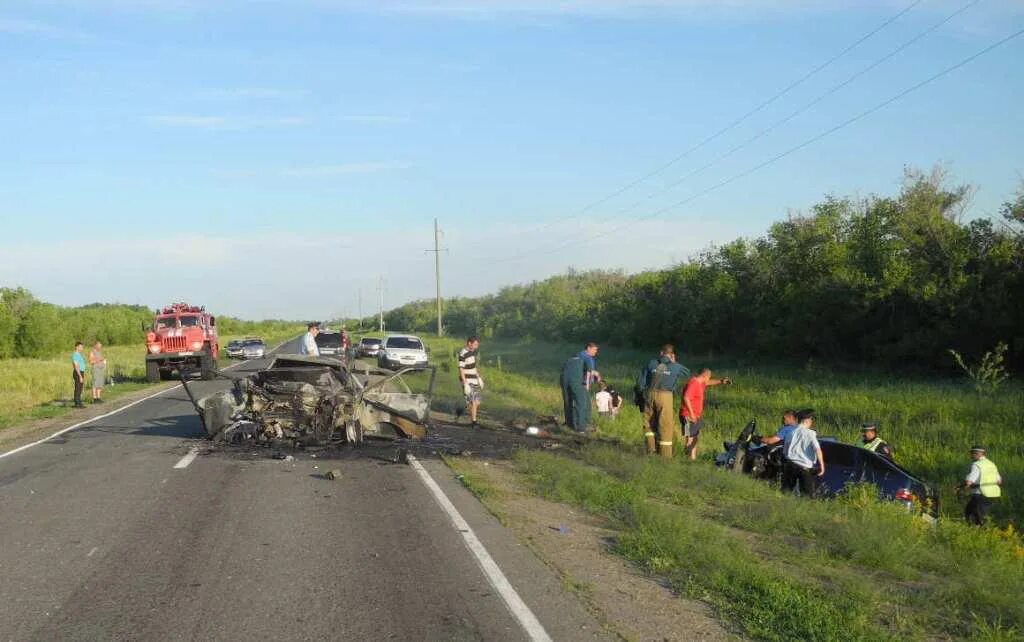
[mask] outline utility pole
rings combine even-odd
[[[384,280],[383,275],[380,275],[378,279],[379,308],[379,330],[382,334],[384,331],[384,321],[383,317],[384,301]]]
[[[360,287],[357,295],[358,325],[360,330],[362,330],[363,311],[362,306],[362,291]]]
[[[434,218],[434,250],[425,250],[425,252],[433,252],[435,257],[436,300],[437,326],[437,332],[438,336],[443,336],[443,302],[441,294],[441,277],[440,256],[441,252],[448,250],[440,248],[440,242],[441,232],[439,228],[438,219]]]

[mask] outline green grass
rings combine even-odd
[[[72,410],[65,405],[71,400],[73,386],[71,377],[70,352],[68,354],[46,359],[29,359],[21,358],[0,360],[0,430],[25,421],[59,416]],[[104,352],[108,362],[108,373],[115,383],[104,388],[104,399],[113,400],[123,395],[143,389],[153,384],[145,383],[144,343],[138,345],[122,346],[104,346]],[[284,329],[263,336],[270,347],[300,333],[300,326]],[[87,374],[83,399],[87,404],[91,396],[91,374]],[[227,335],[221,337],[222,346],[235,337]],[[227,366],[228,360],[222,357],[220,366]]]

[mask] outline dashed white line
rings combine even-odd
[[[551,642],[550,637],[540,622],[519,595],[469,525],[428,472],[414,456],[408,455],[409,463],[432,494],[439,505],[448,515],[454,527],[461,535],[467,547],[474,556],[478,564],[492,586],[502,598],[509,611],[522,627],[530,640],[537,642]]]
[[[175,469],[183,469],[189,466],[192,462],[198,455],[198,448],[192,447],[190,451],[179,460],[173,467]]]

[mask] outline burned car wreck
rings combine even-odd
[[[362,442],[364,438],[403,438],[420,439],[426,435],[430,417],[430,405],[435,371],[431,368],[406,368],[396,372],[369,369],[358,371],[349,369],[344,362],[334,358],[289,355],[276,357],[268,367],[243,378],[234,378],[230,388],[197,399],[184,378],[182,382],[201,419],[208,438],[221,442],[306,446]],[[425,390],[414,392],[405,379],[411,376],[428,377]]]

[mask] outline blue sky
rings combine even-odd
[[[824,195],[891,194],[898,188],[904,166],[945,165],[954,179],[978,186],[969,216],[992,216],[1019,186],[1023,172],[1024,36],[811,146],[675,209],[666,209],[819,133],[1023,27],[1024,3],[922,1],[885,29],[744,122],[662,172],[595,207],[582,211],[727,125],[908,6],[912,1],[602,0],[466,0],[385,2],[333,0],[202,2],[195,0],[9,0],[0,7],[0,142],[1,285],[26,285],[42,298],[64,304],[114,300],[154,305],[185,297],[225,313],[254,317],[316,318],[355,312],[360,289],[368,314],[379,274],[386,278],[386,305],[433,295],[432,224],[437,216],[445,232],[445,292],[472,295],[574,268],[621,268],[631,271],[672,264],[711,244],[763,233],[772,222],[814,204]],[[670,189],[671,184],[792,113],[968,3],[956,18],[782,126]]]

